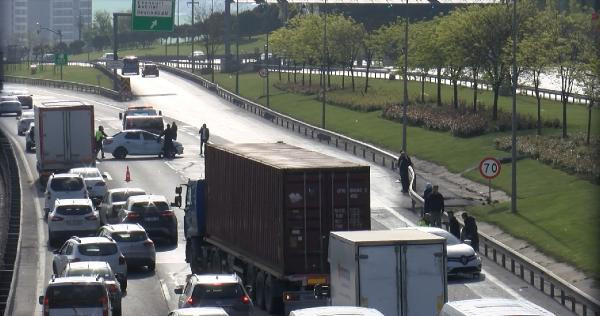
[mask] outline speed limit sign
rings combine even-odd
[[[499,160],[493,157],[487,157],[482,159],[479,165],[479,169],[480,173],[484,178],[488,179],[492,179],[498,176],[500,172],[501,168],[501,164]]]

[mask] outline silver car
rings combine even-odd
[[[56,199],[53,210],[49,213],[48,222],[49,241],[50,245],[59,245],[66,239],[72,236],[94,236],[100,226],[98,214],[94,209],[91,199]]]
[[[125,130],[103,140],[103,148],[105,152],[110,152],[116,159],[122,159],[129,155],[161,155],[164,139],[155,134],[142,130],[130,129],[132,130]],[[177,154],[183,154],[184,148],[182,144],[176,141],[172,141]]]
[[[155,268],[155,261],[156,255],[154,243],[148,236],[144,228],[138,224],[117,224],[113,225],[104,225],[99,231],[98,236],[103,237],[110,237],[116,242],[120,250],[125,257],[128,265],[128,267],[135,266],[147,266],[149,271],[153,271]]]
[[[133,196],[141,195],[145,195],[146,193],[143,189],[137,188],[118,188],[114,189],[111,189],[107,191],[102,200],[99,209],[100,217],[102,224],[108,224],[111,222],[116,222],[116,218],[120,210],[124,207],[128,197]],[[115,221],[111,221],[111,219],[115,219]]]
[[[23,112],[21,116],[17,118],[17,131],[19,136],[23,136],[26,133],[30,126],[30,124],[34,122],[34,116],[33,112],[29,111],[25,112]]]
[[[78,168],[73,168],[68,171],[68,173],[80,175],[84,180],[86,186],[91,199],[96,203],[100,201],[107,191],[107,185],[105,180],[108,176],[104,173],[101,173],[98,168],[94,167],[82,167]]]
[[[7,101],[0,101],[0,115],[8,113],[13,113],[17,115],[17,116],[21,116],[22,111],[21,104],[18,100],[9,100]]]

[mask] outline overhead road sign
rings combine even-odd
[[[287,0],[288,3],[320,4],[366,4],[405,5],[407,4],[407,0]],[[436,3],[441,4],[454,4],[458,5],[463,4],[499,4],[505,2],[501,0],[437,0]],[[408,0],[409,5],[420,4],[427,5],[431,5],[434,1],[426,0]],[[272,4],[277,4],[282,0],[264,0],[265,3]],[[238,0],[239,3],[256,3],[256,0]]]
[[[132,13],[132,31],[173,31],[174,23],[175,0],[133,0]]]
[[[54,61],[55,65],[67,65],[68,61],[68,55],[65,53],[58,53],[54,55]]]

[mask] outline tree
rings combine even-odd
[[[409,63],[413,66],[419,68],[421,72],[421,102],[424,102],[425,79],[430,69],[435,68],[441,68],[443,59],[443,53],[436,37],[436,25],[439,21],[439,19],[434,19],[434,20],[417,23],[412,24],[409,30]]]
[[[68,50],[70,54],[79,54],[81,53],[84,46],[85,46],[85,42],[81,40],[75,40],[69,44],[69,48]]]
[[[360,24],[355,22],[352,18],[348,18],[341,15],[332,15],[328,17],[328,42],[331,59],[335,64],[341,65],[343,69],[342,76],[342,90],[344,87],[345,70],[348,69],[352,79],[352,91],[355,91],[355,86],[353,65],[359,54],[362,47],[362,41],[364,40],[365,32],[364,27]]]

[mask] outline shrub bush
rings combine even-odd
[[[584,134],[579,133],[571,135],[568,139],[563,139],[559,136],[545,136],[531,135],[518,137],[517,146],[517,150],[519,153],[540,161],[553,167],[575,174],[579,177],[590,180],[595,183],[600,184],[600,137],[593,137],[590,141],[590,145],[585,144],[586,139]],[[511,140],[510,136],[495,138],[495,145],[497,149],[508,151],[512,150]]]

